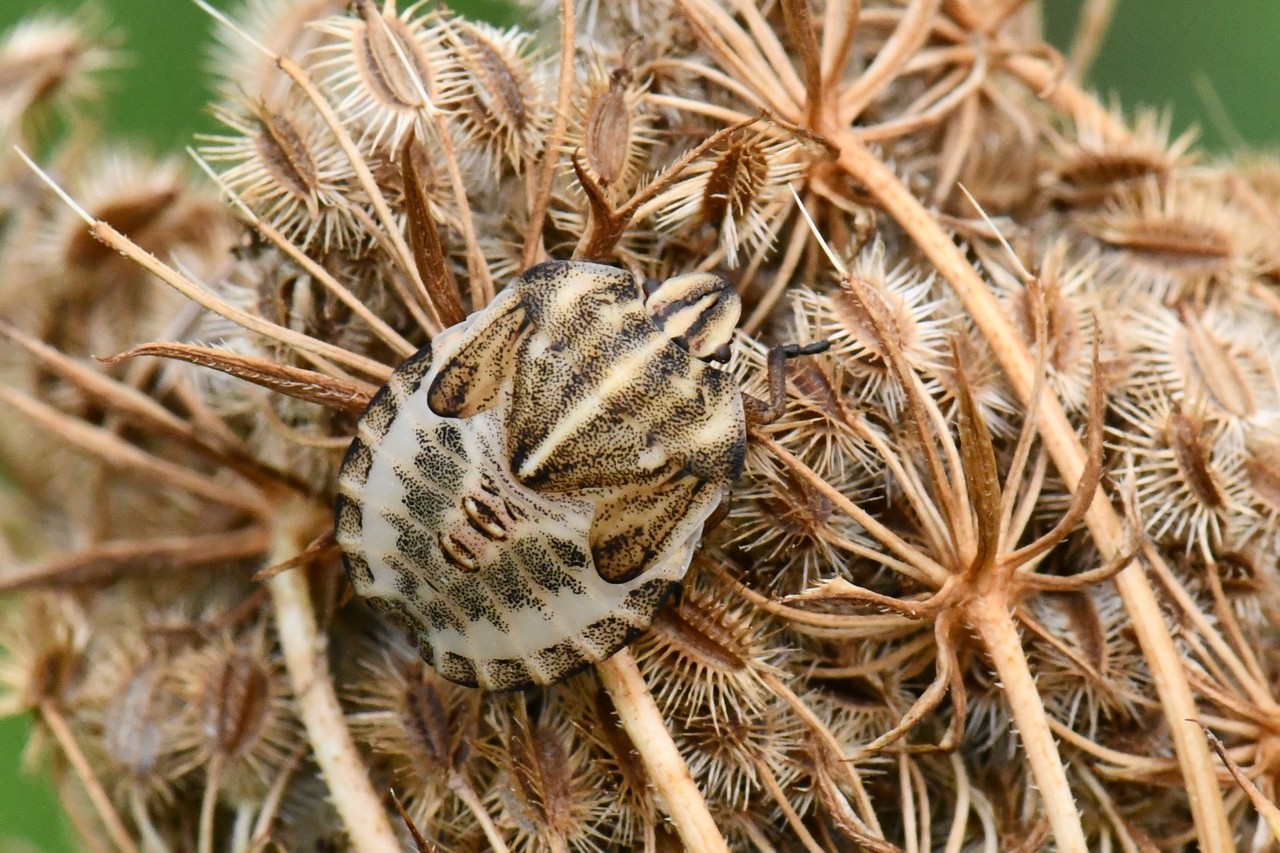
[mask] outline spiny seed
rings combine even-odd
[[[915,325],[899,296],[876,287],[866,281],[855,287],[850,280],[844,280],[834,296],[832,303],[838,318],[850,333],[878,358],[884,359],[889,349],[882,334],[892,334],[897,349],[905,352],[912,348],[917,338]]]
[[[855,419],[855,414],[846,406],[842,396],[833,385],[828,374],[810,360],[798,360],[788,365],[788,377],[805,403],[816,408],[830,420],[840,423],[852,423]]]
[[[604,187],[611,185],[623,175],[630,157],[632,125],[631,111],[626,100],[626,90],[632,81],[630,69],[623,67],[611,72],[608,87],[597,95],[590,104],[585,130],[583,147],[589,166]]]
[[[723,221],[727,215],[737,219],[746,213],[760,193],[768,178],[769,164],[767,155],[762,146],[748,142],[733,142],[727,149],[717,156],[715,164],[710,172],[703,192],[701,208],[704,221],[715,223]]]
[[[465,48],[468,69],[478,84],[471,89],[473,93],[470,103],[478,107],[482,114],[496,120],[514,134],[518,134],[524,130],[528,122],[528,113],[522,89],[521,76],[507,64],[502,54],[486,39],[470,28],[463,28],[458,34]]]
[[[1227,233],[1209,224],[1173,217],[1148,217],[1114,221],[1098,231],[1099,238],[1114,246],[1140,254],[1155,262],[1174,268],[1185,268],[1210,272],[1223,268],[1234,256],[1234,244]]]
[[[406,24],[399,17],[381,15],[372,2],[360,2],[357,7],[365,22],[356,31],[357,41],[353,43],[357,65],[363,71],[367,88],[385,103],[409,109],[425,107],[420,90],[424,90],[430,73],[428,65]]]
[[[677,607],[663,610],[653,624],[653,630],[674,648],[703,667],[725,673],[736,673],[744,670],[751,664],[751,650],[744,645],[733,629],[738,626],[727,626],[716,618],[716,614],[694,606],[687,598]]]
[[[1117,151],[1093,151],[1083,153],[1059,167],[1058,174],[1062,182],[1071,186],[1079,195],[1079,201],[1095,203],[1121,186],[1151,176],[1159,176],[1168,172],[1166,164],[1140,153]]]
[[[409,673],[405,687],[400,717],[405,733],[409,740],[432,765],[437,771],[451,767],[451,751],[448,718],[443,701],[436,687]]]
[[[814,489],[788,475],[785,487],[774,489],[774,497],[760,499],[759,503],[766,516],[773,519],[782,531],[791,535],[821,541],[823,534],[829,530],[828,523],[834,512],[834,506],[830,500]]]
[[[1053,284],[1047,284],[1043,291],[1042,305],[1045,321],[1045,340],[1047,364],[1054,370],[1064,374],[1075,366],[1083,354],[1083,334],[1079,326],[1077,314],[1069,299],[1063,296],[1059,288]],[[1025,292],[1016,297],[1015,316],[1025,341],[1029,344],[1034,343],[1036,324],[1034,301]]]
[[[1251,488],[1258,498],[1273,511],[1280,512],[1280,443],[1267,442],[1251,446],[1245,462],[1245,468]]]
[[[104,714],[103,746],[114,761],[124,768],[136,782],[155,781],[168,769],[164,764],[171,748],[169,723],[174,719],[173,697],[167,688],[164,667],[160,661],[149,659],[135,668],[116,692],[111,696]]]
[[[1193,363],[1192,368],[1201,382],[1201,390],[1209,394],[1222,409],[1239,417],[1247,417],[1255,413],[1257,409],[1253,396],[1238,361],[1190,308],[1183,306],[1178,311],[1187,333],[1187,346]]]
[[[512,757],[511,780],[525,806],[541,812],[541,823],[556,833],[572,825],[574,812],[573,803],[572,773],[563,743],[554,729],[537,723],[517,727],[509,739],[509,751]]]
[[[309,210],[315,207],[315,193],[320,189],[316,162],[293,121],[286,115],[268,112],[263,106],[257,112],[258,131],[254,139],[259,156],[274,177],[286,190],[307,203]]]
[[[236,652],[227,658],[213,680],[206,699],[205,726],[218,751],[227,756],[235,756],[252,745],[267,718],[271,696],[271,676],[255,657],[241,652]]]
[[[1085,592],[1076,592],[1055,595],[1052,599],[1071,627],[1073,637],[1084,658],[1099,675],[1105,675],[1108,663],[1106,633],[1100,616],[1092,598]]]
[[[1203,425],[1179,411],[1172,411],[1166,426],[1165,439],[1188,488],[1202,505],[1213,508],[1221,508],[1225,500],[1213,477],[1209,452],[1203,441]]]
[[[596,689],[590,697],[596,717],[599,722],[594,733],[603,740],[608,750],[616,761],[616,768],[632,792],[644,792],[649,786],[643,763],[633,743],[627,736],[621,725],[612,701],[602,689]]]

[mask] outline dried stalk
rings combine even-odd
[[[1035,382],[1032,358],[988,288],[929,211],[924,208],[883,162],[855,140],[846,136],[838,140],[841,148],[840,166],[863,185],[910,236],[959,297],[978,329],[986,338],[1023,405],[1028,405]],[[1200,719],[1179,654],[1162,616],[1153,589],[1136,562],[1117,574],[1115,581],[1151,670],[1188,787],[1187,792],[1201,843],[1207,849],[1230,849],[1234,842],[1209,748],[1194,726],[1187,722]],[[1039,426],[1042,440],[1069,490],[1076,488],[1087,465],[1084,449],[1057,398],[1047,397],[1040,404]],[[1097,548],[1108,560],[1125,551],[1125,527],[1104,493],[1096,495],[1085,518]],[[1032,683],[1029,697],[1010,696],[1010,703],[1040,701]]]
[[[649,691],[630,651],[625,648],[611,658],[597,665],[596,670],[628,735],[636,748],[686,848],[695,853],[706,851],[728,851],[728,847],[710,815],[705,801],[666,726],[666,721]]]
[[[138,849],[124,826],[119,814],[111,802],[60,711],[51,701],[45,700],[39,706],[41,720],[53,734],[76,773],[113,842],[119,850],[125,853],[138,853]]]
[[[1040,793],[1058,850],[1087,853],[1088,849],[1080,819],[1056,742],[1050,729],[1047,716],[1013,620],[1008,602],[1000,594],[987,594],[973,601],[968,611],[969,619],[982,640],[1006,695],[1025,755]]]
[[[274,606],[277,630],[299,714],[305,726],[315,759],[332,795],[331,800],[343,820],[354,848],[369,853],[394,853],[401,848],[348,729],[331,680],[326,659],[327,639],[318,632],[306,575],[302,568],[277,574],[267,582]],[[307,537],[300,532],[312,518],[308,508],[296,504],[278,508],[274,516],[273,543],[268,563],[284,562],[302,549]]]

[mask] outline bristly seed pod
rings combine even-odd
[[[589,103],[584,134],[583,147],[587,162],[602,186],[608,187],[618,182],[631,159],[632,119],[626,96],[628,87],[633,83],[630,69],[624,66],[613,70],[610,74],[607,88],[597,94]]]
[[[717,233],[719,245],[730,268],[737,265],[739,250],[752,250],[773,242],[773,224],[793,203],[786,187],[801,174],[805,165],[802,145],[794,139],[782,138],[767,130],[748,130],[734,135],[719,146],[690,165],[685,176],[652,202],[659,210],[656,221],[661,231],[682,232],[694,227],[708,225]]]
[[[1139,293],[1148,292],[1170,304],[1186,297],[1203,301],[1212,290],[1231,287],[1257,263],[1252,250],[1239,236],[1249,233],[1242,212],[1225,197],[1226,189],[1208,180],[1197,182],[1186,180],[1163,184],[1149,178],[1133,191],[1110,202],[1103,212],[1084,223],[1089,232],[1122,255],[1107,258],[1103,271],[1104,277],[1128,279],[1120,285]]]
[[[429,137],[427,124],[419,121],[424,111],[437,107],[430,99],[439,82],[433,69],[448,61],[442,46],[442,25],[434,15],[415,17],[422,7],[416,3],[397,15],[392,1],[380,12],[374,0],[359,0],[354,4],[359,17],[335,16],[315,23],[318,30],[338,38],[338,43],[324,45],[313,51],[309,65],[313,73],[327,72],[322,83],[331,89],[342,118],[372,150],[398,151],[407,130],[416,126],[422,139]]]
[[[649,633],[640,640],[635,653],[642,670],[663,672],[663,679],[654,683],[655,698],[668,717],[682,718],[705,713],[711,722],[737,715],[749,718],[767,703],[771,690],[760,680],[760,672],[774,672],[769,662],[774,655],[768,641],[772,632],[766,623],[745,604],[733,602],[699,582],[686,587],[678,603],[660,612]]]
[[[1187,152],[1195,139],[1196,131],[1189,130],[1170,141],[1172,116],[1170,111],[1139,110],[1133,119],[1129,133],[1122,139],[1100,126],[1102,122],[1084,118],[1078,119],[1074,140],[1053,139],[1061,157],[1050,180],[1052,195],[1068,204],[1081,207],[1092,207],[1133,188],[1135,184],[1150,178],[1162,182],[1177,169],[1195,161]],[[1123,123],[1124,117],[1117,108],[1107,114],[1107,119]]]
[[[268,652],[265,625],[236,636],[224,635],[177,658],[174,665],[178,690],[193,728],[202,735],[189,760],[192,766],[216,766],[218,791],[231,802],[263,796],[290,759],[293,748],[302,734],[293,716],[290,693],[282,663]]]
[[[342,153],[325,127],[311,113],[269,107],[260,101],[240,111],[217,108],[214,116],[234,131],[235,135],[203,135],[199,153],[211,163],[227,164],[220,177],[227,187],[257,214],[297,246],[305,249],[318,234],[322,251],[347,244],[354,236],[356,223],[346,212],[347,205],[342,195],[342,182],[349,172]]]
[[[496,815],[498,825],[515,836],[518,847],[530,849],[571,850],[594,849],[601,821],[616,804],[599,765],[591,759],[587,743],[564,712],[556,706],[544,707],[537,717],[531,718],[521,697],[514,698],[515,709],[500,722],[502,743],[489,747],[489,757],[501,771],[486,800]]]
[[[1121,327],[1130,351],[1131,363],[1121,387],[1137,393],[1154,382],[1175,400],[1197,403],[1225,420],[1235,430],[1266,421],[1272,411],[1280,410],[1280,390],[1274,380],[1273,354],[1267,349],[1265,326],[1254,317],[1246,316],[1229,301],[1216,300],[1200,308],[1184,302],[1170,309],[1151,299],[1134,299],[1127,308]]]
[[[531,36],[514,29],[502,31],[485,24],[453,19],[444,26],[444,36],[452,57],[451,72],[441,73],[448,78],[448,90],[441,95],[442,107],[449,109],[460,136],[459,147],[464,163],[470,162],[477,175],[488,181],[502,156],[518,174],[541,154],[548,125],[534,66],[527,55]]]
[[[572,132],[568,149],[581,151],[586,168],[602,188],[620,195],[633,189],[639,176],[645,156],[654,143],[652,132],[652,114],[645,108],[643,94],[648,84],[637,80],[627,61],[627,50],[613,68],[607,71],[598,65],[588,67],[586,82],[579,87],[577,110],[577,126]]]
[[[905,259],[890,267],[886,260],[888,248],[878,239],[861,251],[850,265],[850,278],[841,282],[838,288],[820,292],[798,287],[794,292],[796,321],[816,340],[831,340],[831,356],[839,360],[851,379],[844,390],[864,400],[874,400],[890,411],[898,411],[903,403],[903,388],[886,360],[889,346],[896,350],[906,365],[919,372],[925,381],[936,376],[946,362],[949,325],[933,274],[920,274]]]
[[[1233,438],[1222,421],[1193,408],[1183,408],[1153,390],[1141,398],[1118,401],[1114,406],[1123,424],[1113,429],[1113,446],[1124,454],[1117,476],[1124,476],[1127,469],[1134,478],[1138,512],[1148,534],[1158,541],[1176,543],[1208,555],[1223,541],[1224,526],[1234,518],[1256,514],[1247,501],[1243,451],[1238,438]]]

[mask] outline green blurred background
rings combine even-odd
[[[1115,94],[1126,107],[1142,104],[1172,107],[1174,132],[1198,124],[1205,146],[1228,151],[1239,146],[1275,147],[1280,140],[1280,78],[1274,57],[1280,38],[1280,3],[1275,0],[1218,0],[1212,3],[1170,2],[1166,0],[1119,0],[1111,28],[1092,70],[1089,81],[1103,93]],[[192,4],[178,0],[99,0],[98,4],[122,33],[130,64],[111,77],[110,95],[102,116],[108,135],[139,138],[159,152],[182,147],[194,131],[213,128],[202,109],[208,94],[201,83],[201,61],[210,28],[208,17]],[[24,850],[65,851],[73,850],[48,783],[21,774],[19,766],[29,720],[0,720],[0,853]],[[1060,47],[1068,46],[1082,0],[1044,0],[1049,39]],[[78,10],[84,4],[70,0],[0,0],[0,31],[40,9]],[[463,0],[454,7],[504,24],[515,20],[502,0]],[[234,5],[228,0],[213,0],[218,8]]]

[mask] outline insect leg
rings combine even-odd
[[[768,356],[768,375],[769,399],[767,403],[747,394],[743,394],[744,411],[749,424],[758,425],[771,423],[781,417],[785,409],[785,385],[786,381],[785,362],[791,358],[816,354],[826,351],[830,346],[830,341],[825,340],[803,345],[791,344],[777,345],[770,349]]]

